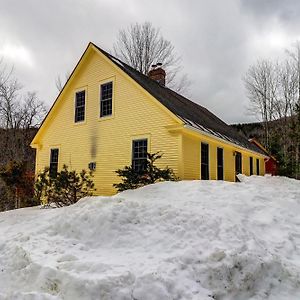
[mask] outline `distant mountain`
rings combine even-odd
[[[231,126],[239,131],[239,133],[243,135],[247,139],[255,137],[257,140],[262,141],[263,137],[263,134],[264,130],[262,122],[256,122],[252,123],[241,123],[229,125]]]
[[[232,127],[238,130],[240,134],[241,134],[248,139],[251,138],[255,137],[256,139],[262,143],[263,143],[264,131],[264,129],[263,122],[255,122],[251,123],[245,123],[231,124]],[[269,126],[270,130],[271,131],[275,129],[279,133],[282,129],[283,124],[287,124],[289,126],[293,124],[291,124],[292,120],[292,117],[288,117],[286,120],[282,118],[280,119],[274,120],[269,122]]]

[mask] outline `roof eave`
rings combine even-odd
[[[95,45],[91,42],[89,42],[83,53],[71,73],[64,85],[59,93],[56,98],[45,117],[44,118],[30,145],[33,148],[38,148],[34,145],[38,145],[39,144],[38,139],[41,133],[42,129],[47,121],[47,120],[52,112],[54,108],[64,92],[66,88],[69,84],[80,64],[85,56],[89,49],[90,49]]]
[[[209,133],[202,130],[186,124],[186,125],[183,126],[183,128],[197,133],[203,135],[204,135],[222,142],[223,143],[230,145],[243,150],[246,151],[253,153],[256,155],[257,155],[261,156],[265,158],[269,157],[263,154],[242,146],[229,141],[225,140],[214,135]]]

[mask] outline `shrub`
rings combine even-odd
[[[0,195],[1,197],[0,202],[0,209],[3,210],[38,205],[34,198],[34,176],[33,172],[29,171],[26,162],[22,162],[10,161],[8,164],[0,168],[0,177],[2,181],[5,185],[1,184]]]
[[[91,196],[95,190],[91,172],[87,173],[84,169],[79,174],[74,170],[70,172],[65,164],[62,170],[57,173],[56,177],[51,177],[49,167],[45,168],[42,172],[38,174],[37,179],[35,185],[35,198],[42,202],[49,204],[54,203],[58,207],[67,206],[75,203],[82,198],[87,196]]]
[[[159,151],[153,154],[147,153],[147,160],[145,163],[145,167],[143,171],[138,172],[133,169],[132,166],[126,166],[122,169],[115,171],[118,175],[118,176],[122,178],[122,182],[117,184],[112,184],[119,192],[130,189],[135,189],[139,187],[154,183],[160,181],[174,181],[178,180],[174,173],[172,169],[168,167],[161,169],[155,166],[155,162],[162,157],[162,153],[161,155]]]

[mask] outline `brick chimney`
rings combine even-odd
[[[148,76],[150,78],[158,82],[160,85],[165,86],[165,84],[166,72],[161,67],[161,65],[163,64],[159,63],[156,65],[152,65],[152,69],[149,71]]]

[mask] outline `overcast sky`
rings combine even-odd
[[[7,64],[14,64],[15,74],[27,90],[36,90],[40,98],[50,106],[58,94],[54,81],[58,74],[65,74],[73,69],[90,40],[109,52],[120,28],[124,28],[135,22],[149,21],[155,26],[160,28],[163,36],[174,44],[177,54],[181,56],[184,69],[192,82],[189,93],[190,99],[208,108],[228,123],[242,122],[256,120],[247,113],[248,102],[242,80],[247,68],[259,58],[266,58],[282,56],[285,48],[290,47],[295,40],[300,39],[300,0],[192,0],[188,1],[176,0],[53,0],[47,1],[35,0],[0,0],[0,55]]]

